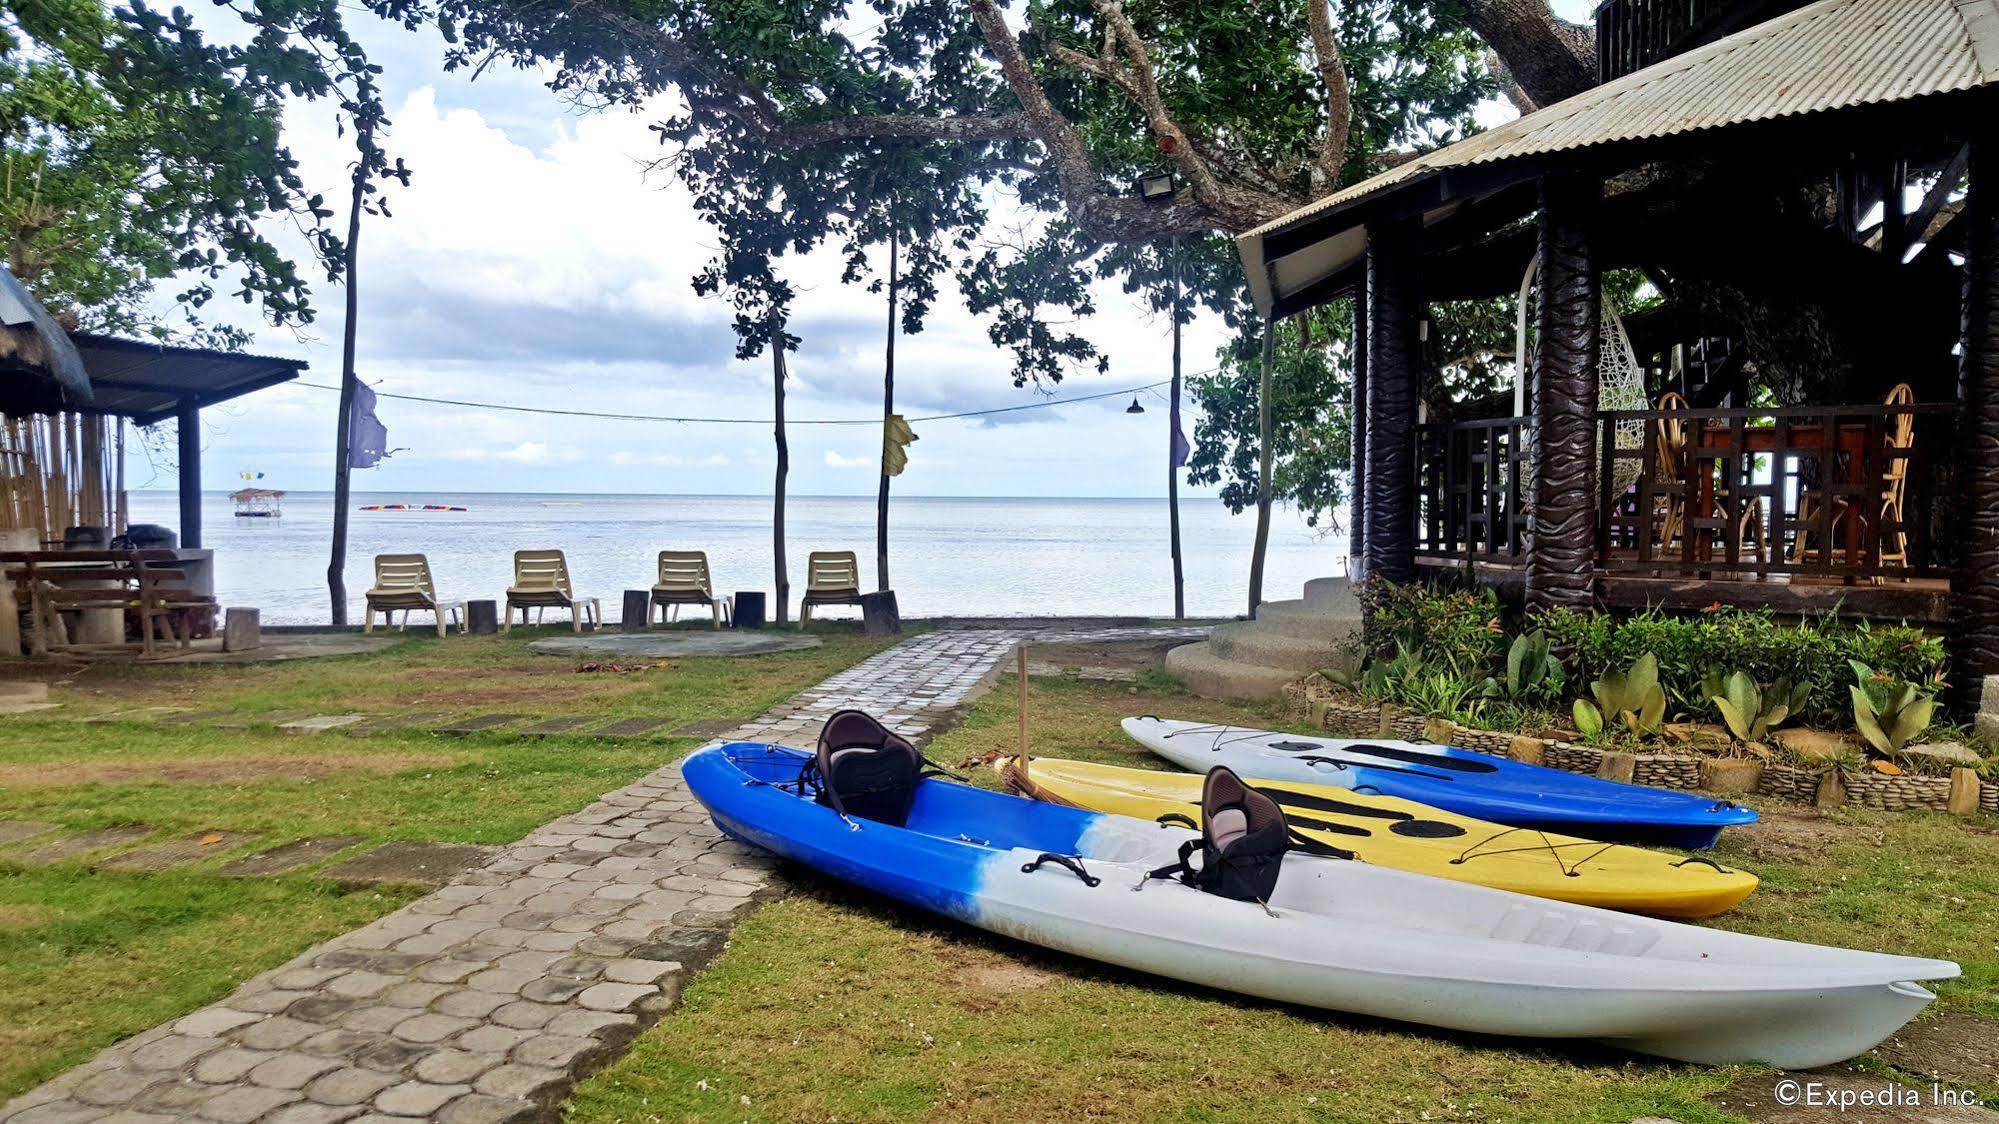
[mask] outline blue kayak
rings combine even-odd
[[[1198,773],[1223,764],[1245,777],[1333,786],[1403,798],[1467,816],[1523,828],[1538,828],[1607,841],[1660,844],[1695,849],[1712,847],[1723,828],[1756,822],[1757,812],[1714,797],[1604,780],[1453,747],[1382,739],[1333,739],[1143,716],[1123,720],[1125,733],[1161,757]]]

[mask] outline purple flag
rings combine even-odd
[[[373,468],[388,453],[386,429],[375,414],[377,395],[368,385],[357,380],[351,406],[349,429],[349,467],[354,468]]]

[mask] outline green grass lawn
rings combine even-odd
[[[51,689],[58,710],[0,719],[0,820],[44,821],[72,830],[131,824],[152,826],[155,840],[213,829],[255,833],[257,838],[188,868],[157,875],[114,873],[78,861],[29,870],[18,861],[48,837],[0,849],[0,1098],[19,1092],[109,1043],[219,998],[241,980],[397,907],[417,894],[409,889],[346,892],[305,874],[254,880],[222,877],[222,862],[301,838],[354,835],[366,845],[394,839],[503,844],[632,781],[701,743],[660,733],[629,740],[484,734],[455,738],[420,732],[287,734],[267,726],[239,730],[138,720],[86,723],[79,718],[163,705],[251,714],[303,709],[319,713],[506,712],[545,717],[574,714],[672,717],[674,726],[705,719],[744,721],[887,645],[847,624],[814,628],[822,647],[764,656],[675,660],[631,672],[582,672],[577,659],[530,654],[525,643],[546,631],[518,630],[510,637],[413,636],[381,653],[260,665],[99,665]]]
[[[569,1121],[1040,1121],[1516,1121],[1621,1124],[1649,1115],[1692,1124],[1743,1119],[1708,1099],[1758,1069],[1689,1067],[1586,1046],[1483,1039],[1245,999],[1112,969],[979,932],[805,876],[799,893],[756,914],[736,930],[727,952],[689,987],[682,1007],[642,1037],[628,1056],[584,1084],[569,1107]],[[1853,812],[1820,819],[1794,808],[1727,839],[1717,857],[1763,874],[1764,887],[1718,925],[1761,934],[1958,959],[1966,978],[1940,986],[1939,1009],[1999,1016],[1999,833],[1990,820]],[[1039,754],[1162,768],[1121,735],[1116,720],[1140,712],[1273,726],[1270,710],[1203,703],[1151,677],[1138,686],[1035,677],[1030,696],[1032,745]],[[981,701],[965,723],[929,748],[947,766],[1016,745],[1015,685],[1010,678]]]

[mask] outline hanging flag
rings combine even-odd
[[[903,472],[907,464],[907,446],[918,439],[902,415],[893,413],[885,418],[882,460],[884,475],[897,476]]]
[[[377,396],[368,385],[357,381],[350,414],[349,435],[349,467],[364,468],[374,467],[388,453],[386,428],[378,419],[375,412]]]
[[[1191,446],[1182,429],[1179,398],[1176,393],[1171,402],[1169,412],[1171,432],[1170,441],[1170,464],[1176,468],[1185,466],[1191,458]]]

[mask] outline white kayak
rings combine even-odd
[[[904,824],[846,818],[813,796],[809,754],[778,746],[738,743],[703,750],[684,760],[683,773],[693,793],[728,834],[876,892],[1027,942],[1166,977],[1267,999],[1472,1032],[1540,1038],[1581,1038],[1684,1061],[1717,1064],[1760,1061],[1788,1068],[1811,1068],[1853,1057],[1888,1037],[1935,997],[1918,982],[1959,976],[1955,963],[1805,944],[1721,931],[1554,901],[1294,850],[1283,856],[1267,905],[1221,897],[1172,880],[1146,880],[1146,873],[1172,861],[1189,832],[1142,820],[1044,803],[939,780],[921,780]]]

